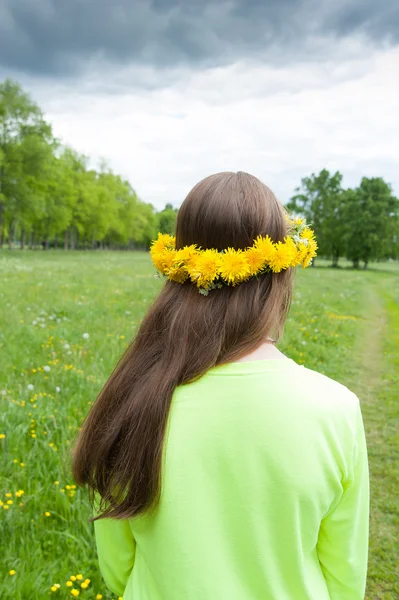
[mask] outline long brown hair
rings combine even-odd
[[[228,286],[210,291],[207,297],[202,296],[194,284],[188,281],[182,284],[167,280],[145,316],[135,338],[123,354],[90,410],[83,424],[72,453],[72,473],[77,485],[88,485],[90,500],[97,491],[107,509],[93,520],[106,517],[125,518],[141,515],[155,508],[160,498],[163,445],[172,397],[176,387],[198,379],[214,366],[234,361],[254,350],[272,336],[275,343],[281,335],[292,295],[292,268],[278,273],[267,273],[234,287]],[[269,234],[273,241],[281,241],[288,232],[284,209],[270,189],[255,177],[243,172],[222,172],[203,179],[188,194],[178,213],[176,229],[176,248],[196,243],[203,248],[246,248],[252,244],[257,235]]]

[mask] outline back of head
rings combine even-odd
[[[278,339],[281,334],[291,299],[293,269],[289,268],[278,273],[268,272],[234,286],[226,285],[212,291],[206,296],[200,295],[196,286],[189,280],[182,283],[167,280],[144,318],[136,336],[121,358],[90,411],[83,425],[74,449],[72,466],[73,476],[79,485],[87,484],[92,494],[97,490],[108,507],[101,517],[132,517],[156,507],[161,487],[161,467],[163,442],[170,405],[175,387],[202,377],[212,366],[236,360],[254,350],[271,336]],[[269,188],[253,176],[246,173],[223,172],[205,178],[191,190],[179,210],[176,229],[176,249],[195,244],[204,249],[244,249],[252,245],[257,236],[269,235],[274,242],[283,241],[288,225],[284,209]]]

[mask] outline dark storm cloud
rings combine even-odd
[[[0,66],[6,69],[38,74],[53,74],[61,76],[74,73],[84,68],[91,61],[121,64],[151,65],[156,67],[220,65],[255,56],[278,63],[312,52],[312,39],[322,36],[337,37],[350,36],[360,32],[376,44],[399,42],[398,9],[399,3],[394,0],[343,0],[339,1],[327,0],[219,0],[0,0]]]

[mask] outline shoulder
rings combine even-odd
[[[346,416],[353,416],[355,419],[360,405],[358,396],[345,385],[334,379],[324,374],[304,366],[298,369],[297,385],[308,396],[309,400],[313,405],[330,414],[342,414]]]

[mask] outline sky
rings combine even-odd
[[[399,195],[399,2],[392,0],[216,0],[0,0],[0,80],[9,77],[20,82],[42,109],[57,138],[89,157],[93,166],[105,159],[113,170],[129,180],[141,199],[160,209],[168,202],[178,207],[192,187],[203,177],[221,171],[246,171],[258,177],[274,191],[282,202],[287,202],[302,178],[325,168],[343,173],[345,186],[357,186],[362,176],[382,176]]]

